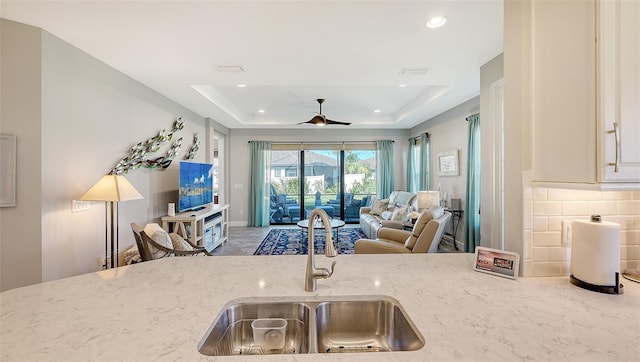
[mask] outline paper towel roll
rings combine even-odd
[[[615,273],[620,273],[620,224],[609,222],[596,222],[585,220],[573,220],[571,225],[572,239],[571,261],[570,270],[572,275],[582,281],[596,285],[603,286],[616,286]]]

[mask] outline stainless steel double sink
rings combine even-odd
[[[247,298],[237,299],[227,303],[205,334],[198,346],[199,352],[205,355],[213,356],[269,354],[290,354],[399,351],[411,351],[421,349],[426,342],[398,301],[389,296],[346,296],[344,297],[311,297],[289,298],[282,300],[275,298]],[[254,342],[251,324],[254,320],[263,318],[281,318],[287,321],[283,348],[267,349]]]

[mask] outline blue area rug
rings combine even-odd
[[[307,255],[307,232],[302,233],[301,229],[272,229],[261,243],[253,255]],[[366,238],[360,228],[340,228],[336,244],[338,249],[338,254],[353,254],[355,241],[361,238]],[[324,254],[325,236],[323,230],[314,230],[314,252],[317,254]]]

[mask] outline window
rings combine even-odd
[[[271,224],[295,223],[306,218],[310,210],[321,207],[331,217],[354,223],[359,222],[359,208],[369,203],[371,198],[376,192],[376,149],[340,149],[345,147],[328,144],[312,146],[306,145],[304,150],[298,145],[298,150],[279,150],[277,144],[272,146],[271,157],[272,213]]]

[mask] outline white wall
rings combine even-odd
[[[2,289],[62,278],[98,270],[98,259],[104,255],[105,212],[103,203],[95,202],[89,211],[71,213],[71,201],[78,198],[125,156],[133,145],[154,136],[162,129],[170,129],[175,119],[181,116],[187,120],[185,128],[175,135],[183,138],[182,147],[174,163],[166,170],[137,169],[126,176],[145,199],[121,203],[119,222],[120,251],[135,243],[129,223],[147,224],[166,214],[167,203],[177,201],[177,163],[192,145],[193,135],[197,131],[201,141],[200,151],[196,154],[196,161],[205,161],[205,119],[192,112],[50,34],[39,30],[3,20],[2,37],[3,90],[2,132],[17,134],[19,144],[18,177],[19,200],[16,208],[2,210]],[[26,65],[14,66],[9,73],[4,69],[12,47],[30,49],[31,53],[23,56],[23,63],[42,59],[41,76]],[[5,108],[6,100],[20,95],[21,87],[8,88],[12,79],[19,83],[36,75],[40,78],[41,86],[36,79],[28,90],[28,103]],[[33,34],[28,38],[16,33],[28,28]],[[165,155],[168,144],[153,156]],[[42,269],[39,278],[22,276],[36,273]],[[32,155],[28,161],[22,157]]]
[[[466,192],[468,145],[468,128],[467,117],[480,111],[480,97],[475,97],[411,129],[411,136],[417,136],[425,132],[430,134],[431,156],[431,175],[430,182],[432,190],[436,190],[439,184],[442,192],[448,192],[447,206],[451,205],[451,198],[460,198],[464,210],[466,201]],[[438,154],[453,149],[458,150],[459,160],[459,176],[438,176]],[[463,245],[465,236],[464,214],[456,234],[457,243],[459,247]],[[451,227],[447,227],[447,231],[451,232]]]
[[[40,56],[41,32],[36,28],[0,19],[1,70],[0,113],[0,133],[17,134],[17,148],[16,207],[0,208],[0,291],[40,282],[42,272],[41,253],[41,226],[40,222],[41,208],[41,158],[41,135],[40,131],[41,115],[41,60]]]
[[[523,254],[523,190],[525,183],[526,173],[531,167],[530,144],[530,125],[531,121],[530,106],[530,84],[529,80],[530,68],[530,6],[528,0],[512,0],[505,2],[504,81],[505,102],[504,107],[504,150],[505,154],[504,165],[504,178],[505,182],[504,207],[505,223],[504,221],[505,250]],[[525,264],[521,263],[521,270]]]
[[[493,215],[499,215],[499,184],[497,184],[499,163],[500,141],[498,137],[499,125],[495,124],[491,86],[495,82],[504,78],[504,55],[500,54],[485,64],[481,66],[480,77],[480,109],[481,117],[480,121],[481,135],[481,165],[482,169],[481,178],[481,203],[480,207],[481,213],[480,224],[481,238],[481,246],[499,248],[499,230],[491,230],[499,218]]]
[[[405,190],[406,186],[405,173],[408,132],[404,130],[389,130],[329,128],[315,128],[301,127],[301,130],[281,129],[234,129],[230,130],[229,144],[230,175],[229,188],[230,220],[232,226],[247,226],[247,214],[249,189],[250,159],[250,146],[248,142],[253,140],[272,141],[292,141],[296,142],[315,141],[361,141],[394,140],[394,183],[395,189]]]

